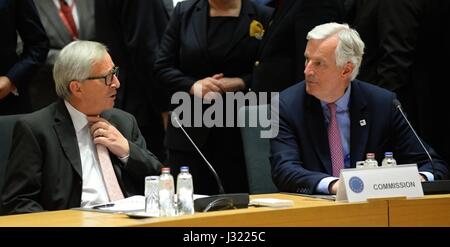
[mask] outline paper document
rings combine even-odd
[[[89,208],[93,209],[110,212],[127,212],[140,211],[144,211],[145,209],[145,197],[141,195],[138,195],[134,196],[123,199],[108,203],[95,205]]]
[[[250,200],[249,205],[252,206],[257,206],[276,207],[292,207],[294,204],[295,203],[291,200],[282,199],[270,198],[257,198],[259,199],[254,199]]]
[[[84,209],[89,209],[102,211],[107,212],[121,212],[125,213],[132,212],[140,212],[138,211],[144,212],[145,210],[145,197],[141,195],[138,195],[134,196],[119,200],[112,202],[94,205]],[[194,200],[198,198],[206,197],[207,196],[203,195],[194,194],[193,196]]]
[[[281,192],[281,194],[295,195],[297,196],[308,197],[312,198],[328,200],[335,201],[336,197],[336,195],[331,195],[313,194],[303,194],[297,193]]]

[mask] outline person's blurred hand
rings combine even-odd
[[[235,77],[232,78],[228,77],[224,77],[220,79],[219,80],[219,86],[223,92],[233,92],[240,91],[244,89],[245,89],[245,83],[241,78]]]
[[[1,99],[5,98],[8,94],[12,92],[16,89],[15,85],[11,82],[9,78],[5,76],[0,76],[0,99]]]
[[[210,101],[220,96],[220,95],[225,92],[221,89],[219,80],[223,77],[223,74],[216,74],[216,75],[199,80],[194,83],[190,90],[190,94],[206,100]]]

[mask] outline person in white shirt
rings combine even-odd
[[[2,195],[2,214],[8,214],[32,212],[46,210],[56,210],[88,206],[138,194],[143,194],[145,176],[158,174],[162,165],[154,155],[146,149],[146,143],[140,132],[134,117],[126,112],[113,108],[117,89],[121,86],[117,77],[118,71],[104,45],[90,41],[75,41],[63,48],[55,63],[54,75],[57,94],[61,99],[39,111],[29,114],[18,121],[15,125],[10,155],[6,170],[5,186]],[[110,168],[112,164],[112,177],[104,172],[104,163],[100,157],[99,145],[109,152]],[[110,181],[116,181],[117,189],[121,197],[114,197],[109,186]]]

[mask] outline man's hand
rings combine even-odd
[[[15,85],[11,82],[9,78],[5,76],[0,76],[0,100],[4,98],[10,93],[16,89]]]
[[[87,119],[91,125],[90,129],[94,144],[101,144],[108,148],[111,152],[117,156],[117,157],[122,158],[129,155],[129,145],[128,141],[116,128],[103,118],[94,116],[88,116]]]
[[[193,84],[190,90],[190,94],[191,94],[200,98],[203,98],[209,101],[210,101],[216,98],[225,92],[220,88],[220,84],[219,80],[223,77],[223,74],[216,74],[216,75],[199,80]]]
[[[334,195],[335,193],[336,195],[339,185],[339,179],[332,181],[329,186],[329,193]]]
[[[424,182],[428,181],[427,177],[424,175],[419,173],[420,177],[420,181],[423,182]]]

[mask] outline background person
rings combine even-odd
[[[271,13],[271,9],[247,0],[189,0],[178,3],[174,10],[167,29],[163,37],[155,65],[155,72],[161,84],[172,94],[180,91],[189,93],[194,97],[203,98],[210,92],[221,94],[228,92],[244,91],[250,82],[253,63],[260,41],[257,37],[250,34],[251,23],[259,22],[266,29]],[[248,192],[248,187],[240,131],[238,127],[210,127],[189,127],[187,131],[217,171],[223,183],[226,192]],[[177,172],[179,166],[189,165],[194,178],[194,192],[202,194],[215,194],[218,190],[213,176],[200,156],[181,130],[169,124],[167,131],[167,144],[169,152],[169,163]],[[203,104],[203,111],[208,108],[210,104]],[[201,112],[202,109],[194,109]]]
[[[48,52],[48,40],[36,9],[33,0],[0,0],[0,23],[2,35],[0,41],[0,115],[9,115],[30,112],[31,106],[28,88],[31,77],[39,66],[44,62]],[[24,45],[22,52],[17,55],[18,33]]]

